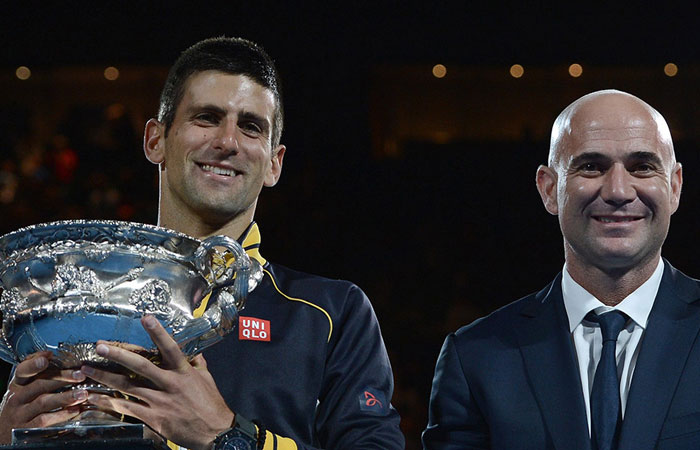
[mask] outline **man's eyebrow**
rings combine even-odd
[[[585,152],[578,155],[571,160],[570,166],[578,166],[584,163],[594,161],[606,161],[610,160],[610,157],[599,152]]]
[[[662,160],[657,153],[648,151],[635,151],[625,156],[625,160],[632,160],[636,162],[649,162],[659,166],[663,164]],[[611,161],[610,157],[604,154],[597,152],[585,152],[574,157],[571,161],[570,166],[575,167],[588,162],[595,161],[601,162],[602,161]]]
[[[270,122],[263,116],[257,113],[243,110],[239,115],[239,119],[251,121],[259,125],[264,132],[270,129]],[[191,114],[203,111],[212,112],[222,116],[227,115],[227,110],[214,104],[193,104],[188,109],[188,113]]]
[[[637,161],[644,161],[653,163],[660,166],[664,164],[661,159],[657,153],[646,151],[637,151],[630,154],[628,157]]]
[[[226,110],[220,107],[213,104],[193,104],[187,109],[190,114],[195,112],[206,111],[215,113],[221,115],[226,115]]]

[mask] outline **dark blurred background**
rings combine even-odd
[[[355,281],[372,298],[395,370],[396,388],[394,403],[402,415],[408,450],[419,448],[419,435],[427,420],[427,403],[435,360],[446,334],[490,311],[544,286],[564,264],[558,222],[544,211],[534,185],[535,169],[546,160],[550,125],[561,109],[583,94],[602,88],[623,89],[649,102],[667,117],[686,176],[680,211],[676,215],[663,254],[690,276],[700,274],[692,240],[697,229],[700,161],[698,20],[691,3],[639,3],[455,2],[225,2],[69,2],[30,2],[3,6],[0,29],[0,234],[34,223],[73,218],[104,218],[155,223],[157,202],[156,169],[142,157],[141,139],[144,122],[156,112],[159,92],[170,64],[183,49],[200,39],[223,34],[249,38],[263,45],[276,61],[282,77],[287,120],[282,140],[288,147],[282,180],[275,188],[264,191],[257,216],[263,235],[262,253],[269,259],[304,271]],[[0,390],[4,391],[8,365],[0,362]]]

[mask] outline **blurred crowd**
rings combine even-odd
[[[4,107],[0,113],[3,126],[0,136],[0,206],[2,213],[0,231],[4,233],[29,224],[48,221],[81,218],[108,218],[141,221],[153,221],[155,200],[149,188],[154,182],[154,172],[145,164],[133,164],[139,157],[140,135],[135,131],[123,106],[117,104],[107,107],[80,107],[72,109],[61,122],[52,135],[44,138],[37,136],[33,124],[36,119],[31,112],[19,110],[11,106]]]

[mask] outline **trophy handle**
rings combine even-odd
[[[235,327],[238,317],[239,310],[243,308],[248,293],[254,289],[262,278],[262,267],[257,261],[250,259],[239,243],[229,237],[221,235],[210,237],[204,240],[194,253],[194,263],[196,268],[209,284],[207,292],[211,292],[209,306],[201,318],[209,325],[200,324],[210,330],[197,340],[186,345],[186,354],[194,354],[217,341]],[[227,264],[223,272],[218,275],[212,265],[212,256],[215,247],[225,247],[233,256],[233,262]]]
[[[250,290],[248,284],[249,278],[249,274],[251,266],[251,260],[238,242],[227,236],[220,235],[210,237],[202,241],[200,245],[194,253],[194,262],[195,266],[200,273],[209,283],[208,291],[215,291],[225,287],[232,287],[232,294],[237,297],[240,296],[244,298]],[[227,263],[223,273],[218,275],[212,265],[212,255],[215,247],[225,247],[233,256],[233,263]]]
[[[6,339],[6,333],[11,327],[11,323],[6,327],[4,322],[5,318],[5,314],[2,308],[0,308],[0,359],[1,359],[11,364],[16,364],[19,362],[17,358],[12,351],[10,346]],[[5,287],[0,279],[0,295],[5,294]]]

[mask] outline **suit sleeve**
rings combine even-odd
[[[390,450],[403,450],[405,446],[404,437],[399,428],[400,416],[390,403],[393,392],[393,375],[376,316],[368,299],[361,290],[351,284],[345,293],[346,297],[343,308],[337,318],[327,352],[325,374],[319,397],[315,424],[319,445],[323,448],[337,450],[363,449]],[[312,448],[299,445],[300,450]]]
[[[451,334],[446,338],[437,361],[430,400],[428,425],[422,436],[424,450],[490,449],[488,426],[474,399],[464,372],[460,358],[455,345],[455,335]]]

